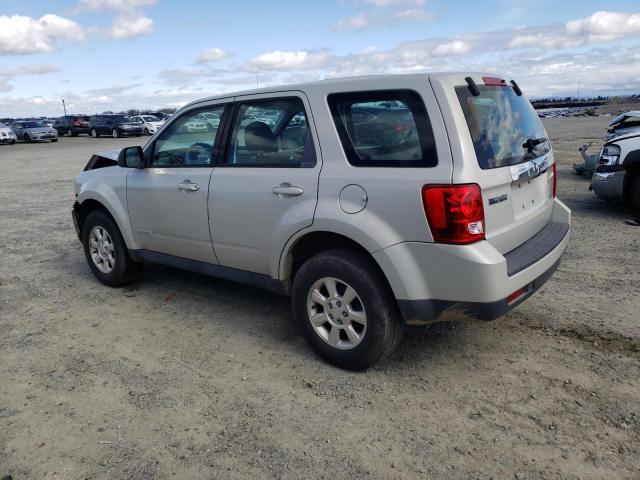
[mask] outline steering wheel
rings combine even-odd
[[[202,163],[207,164],[211,164],[211,154],[212,146],[204,142],[194,142],[190,147],[190,149],[199,149],[197,150],[189,150],[189,161],[195,164],[200,164]],[[206,155],[206,157],[202,158],[203,155]]]

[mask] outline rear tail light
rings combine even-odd
[[[484,224],[484,214],[482,198],[480,187],[476,184],[465,184],[461,185],[425,185],[422,190],[423,205],[434,240],[439,243],[458,244],[469,244],[485,239]]]
[[[555,161],[552,165],[552,169],[551,173],[552,179],[552,197],[556,199],[557,185],[557,172],[556,165]]]
[[[73,122],[73,126],[80,126],[81,124],[82,123],[78,120],[74,120]]]

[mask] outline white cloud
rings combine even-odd
[[[208,48],[203,51],[197,58],[197,63],[210,63],[219,61],[229,57],[230,53],[221,49],[217,48]]]
[[[324,66],[329,56],[324,52],[313,52],[312,51],[275,51],[263,54],[253,58],[249,61],[248,66],[250,71],[261,70],[278,70],[282,71],[297,70],[305,70],[309,69],[320,68]]]
[[[396,13],[395,18],[400,20],[417,21],[432,21],[435,17],[435,13],[418,8],[410,8]]]
[[[0,91],[7,92],[12,90],[13,86],[10,82],[14,77],[32,75],[43,75],[60,71],[59,68],[51,65],[39,64],[26,64],[24,65],[19,65],[12,67],[4,68],[0,69]]]
[[[143,16],[136,16],[132,17],[121,15],[123,16],[118,16],[107,32],[107,36],[111,38],[118,39],[132,38],[153,33],[154,29],[153,19]]]
[[[606,41],[611,41],[629,34],[640,34],[640,14],[630,14],[599,11],[583,19],[569,21],[566,25],[566,31],[572,35],[586,35],[591,42]]]
[[[471,51],[471,45],[467,42],[460,40],[455,40],[437,45],[433,52],[437,56],[444,56],[465,55]]]
[[[158,0],[80,0],[78,3],[78,8],[81,9],[96,11],[105,10],[122,11],[133,10],[152,6],[156,4]]]
[[[52,14],[47,14],[38,19],[26,16],[0,16],[0,54],[19,55],[49,52],[53,50],[59,43],[67,41],[82,41],[85,37],[84,29],[74,21]]]
[[[369,20],[364,14],[360,14],[355,16],[339,20],[333,24],[332,29],[334,31],[340,31],[355,30],[364,28],[369,25]]]

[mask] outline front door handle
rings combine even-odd
[[[304,191],[301,187],[293,186],[290,184],[285,182],[277,186],[273,187],[272,192],[277,195],[282,197],[287,196],[298,196],[303,195]]]
[[[189,192],[194,192],[199,190],[200,186],[196,183],[193,182],[189,180],[185,180],[178,185],[178,189],[183,190]]]

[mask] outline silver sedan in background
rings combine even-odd
[[[28,142],[49,140],[52,142],[58,142],[58,133],[54,128],[46,126],[42,121],[19,121],[11,124],[9,128],[14,132],[18,139]]]

